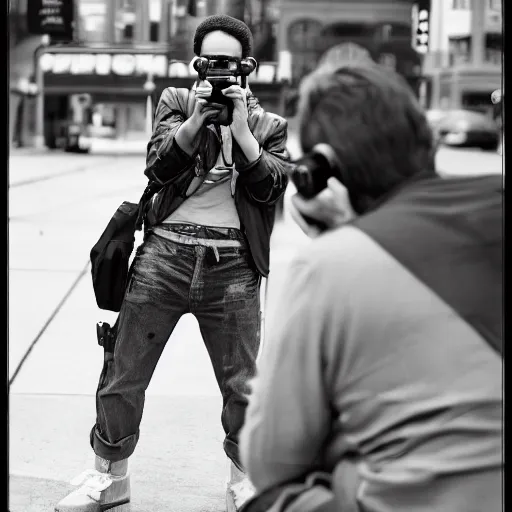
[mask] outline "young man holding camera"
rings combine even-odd
[[[228,16],[211,16],[198,26],[194,40],[194,51],[198,57],[199,80],[192,90],[169,87],[162,94],[155,115],[154,132],[148,145],[146,177],[163,187],[151,200],[145,212],[145,238],[135,257],[119,318],[112,370],[100,384],[97,393],[97,421],[91,432],[91,444],[96,455],[96,469],[83,476],[83,486],[56,505],[57,512],[95,512],[128,503],[130,496],[127,462],[137,444],[146,390],[165,344],[181,316],[189,312],[196,316],[223,398],[222,423],[225,433],[224,449],[232,464],[231,490],[238,506],[252,491],[239,458],[238,435],[244,421],[248,390],[246,381],[253,376],[259,347],[260,315],[259,291],[261,277],[268,276],[270,236],[273,228],[275,203],[284,192],[287,182],[285,174],[287,125],[281,117],[264,111],[247,88],[241,87],[256,63],[250,58],[252,35],[244,23]]]
[[[355,64],[342,67],[335,73],[315,73],[304,85],[299,109],[301,145],[305,153],[290,176],[300,193],[292,199],[296,218],[314,240],[296,257],[266,333],[266,342],[252,387],[246,421],[240,437],[242,460],[259,495],[245,505],[242,512],[483,512],[501,511],[503,457],[502,402],[503,185],[501,175],[441,178],[435,171],[433,137],[425,116],[412,91],[400,77],[376,65]]]

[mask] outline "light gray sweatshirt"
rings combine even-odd
[[[346,226],[313,240],[291,266],[273,321],[267,324],[265,346],[259,364],[240,441],[242,460],[254,485],[260,492],[318,469],[332,472],[341,461],[353,460],[358,474],[353,496],[361,510],[369,512],[433,511],[452,512],[496,512],[501,510],[502,431],[502,359],[469,324],[368,235],[356,227]]]

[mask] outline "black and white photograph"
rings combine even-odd
[[[504,505],[504,232],[505,218],[504,0],[9,0],[8,9],[8,190],[7,491],[2,509],[15,512],[502,512]]]

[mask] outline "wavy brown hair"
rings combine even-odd
[[[332,147],[338,158],[341,169],[339,179],[346,186],[353,201],[359,205],[358,210],[365,210],[367,206],[406,180],[419,173],[435,173],[433,135],[423,110],[410,87],[399,75],[375,64],[353,63],[339,68],[335,71],[317,71],[306,77],[301,86],[298,110],[300,140],[303,151],[308,153],[317,143],[327,143]]]

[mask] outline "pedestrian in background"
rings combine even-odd
[[[399,76],[374,65],[356,64],[333,73],[317,73],[304,83],[299,107],[300,141],[314,180],[326,174],[331,176],[327,187],[311,199],[294,196],[295,217],[314,239],[293,262],[273,322],[267,325],[265,346],[252,387],[246,422],[241,435],[242,460],[259,495],[245,505],[242,512],[356,512],[501,512],[503,456],[502,432],[502,205],[503,193],[501,176],[440,178],[434,170],[432,134],[422,109],[406,83]],[[314,168],[312,155],[322,156],[323,167]],[[320,222],[327,229],[320,233],[311,221]]]
[[[96,456],[95,471],[86,472],[76,483],[82,486],[56,505],[57,512],[98,512],[128,503],[130,499],[128,460],[137,446],[146,390],[167,341],[182,315],[190,312],[196,316],[223,398],[221,421],[225,432],[224,451],[232,463],[228,488],[237,506],[253,494],[239,457],[238,436],[244,421],[248,393],[247,380],[253,376],[259,347],[260,321],[259,294],[261,279],[269,273],[269,244],[274,222],[275,204],[285,190],[288,178],[285,173],[287,125],[283,118],[264,111],[248,88],[242,88],[237,81],[217,93],[215,101],[211,100],[214,90],[209,80],[199,79],[192,90],[169,87],[163,91],[155,115],[154,132],[148,145],[146,177],[163,187],[151,201],[145,217],[145,238],[136,255],[119,317],[112,369],[99,384],[97,395],[97,420],[91,432],[91,444]],[[194,44],[195,55],[238,69],[252,52],[252,34],[244,23],[228,16],[212,16],[204,20],[196,30]]]

